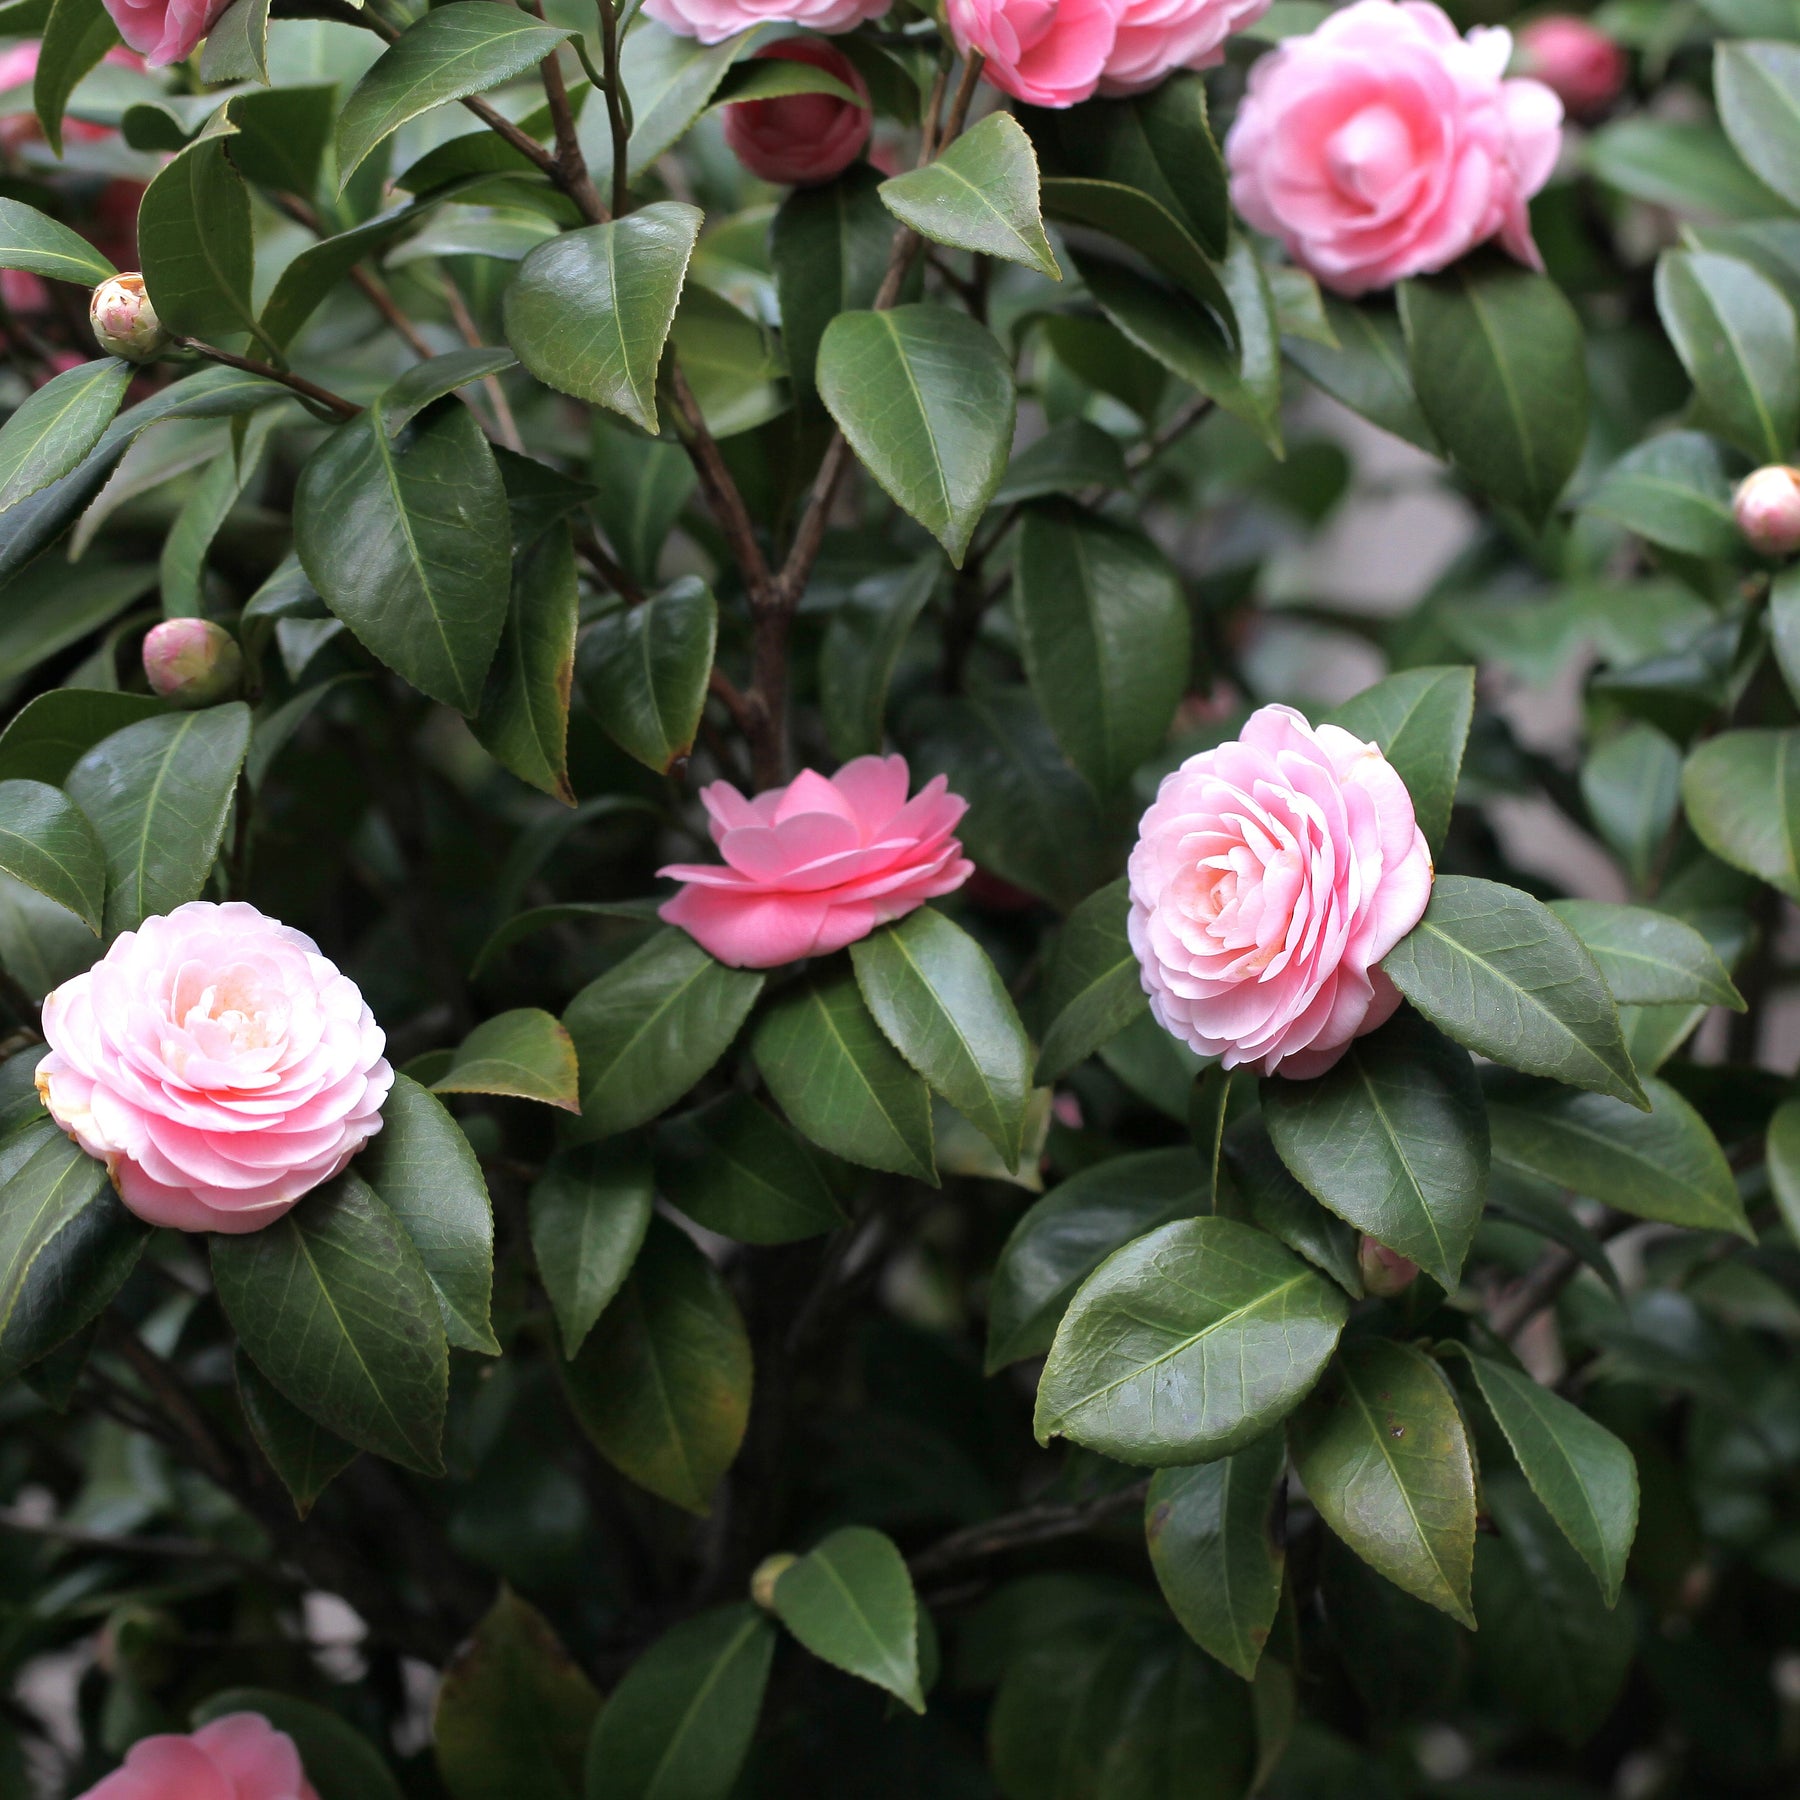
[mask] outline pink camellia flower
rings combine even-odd
[[[1357,0],[1302,38],[1289,39],[1256,64],[1226,145],[1233,203],[1252,227],[1281,239],[1294,259],[1330,288],[1349,297],[1443,268],[1492,237],[1521,262],[1541,269],[1526,204],[1551,176],[1560,148],[1562,104],[1542,82],[1504,77],[1512,45],[1505,29],[1476,29],[1463,39],[1440,8],[1423,0]]]
[[[295,1742],[256,1713],[228,1713],[189,1736],[163,1735],[142,1739],[128,1751],[123,1767],[86,1792],[79,1800],[319,1800],[316,1791],[306,1778]]]
[[[1129,860],[1129,936],[1157,1022],[1202,1055],[1219,1055],[1223,1065],[1304,1078],[1325,1072],[1354,1038],[1377,1028],[1398,1006],[1398,992],[1376,965],[1420,919],[1428,900],[1434,871],[1409,792],[1378,748],[1331,724],[1314,728],[1292,708],[1271,704],[1252,714],[1239,738],[1195,755],[1164,779]]]
[[[828,34],[844,33],[887,12],[893,0],[644,0],[643,12],[670,31],[711,45],[760,25],[785,23]]]
[[[805,63],[825,72],[862,97],[858,105],[828,93],[810,93],[734,103],[724,108],[723,131],[726,143],[748,171],[763,180],[786,185],[809,185],[829,181],[854,162],[868,141],[873,118],[866,84],[854,65],[840,52],[818,38],[792,37],[761,47],[752,59],[776,59]]]
[[[955,43],[965,55],[977,51],[985,58],[981,75],[1001,91],[1030,104],[1061,110],[1094,95],[1114,50],[1123,0],[947,0],[946,14]]]
[[[41,50],[40,39],[24,39],[0,54],[0,96],[33,85]],[[0,115],[0,143],[11,149],[42,138],[42,127],[29,103],[17,111]],[[114,136],[116,128],[70,117],[64,120],[63,135],[66,142],[97,141]],[[141,58],[121,46],[114,46],[102,60],[110,64],[140,69],[144,66]]]
[[[142,648],[142,662],[149,685],[156,694],[183,708],[204,707],[235,696],[241,688],[244,668],[241,650],[232,635],[211,621],[187,617],[164,620],[149,630]]]
[[[1619,43],[1583,16],[1560,14],[1539,18],[1522,27],[1518,34],[1518,65],[1522,73],[1539,80],[1554,91],[1572,116],[1585,120],[1605,112],[1623,90],[1630,69],[1626,55]]]
[[[1204,69],[1223,62],[1227,36],[1246,27],[1265,14],[1272,0],[1122,0],[1114,46],[1103,71],[1098,90],[1104,96],[1126,95],[1151,88],[1176,69]]]
[[[153,1226],[240,1234],[267,1226],[313,1188],[337,1174],[381,1125],[380,1111],[394,1080],[380,1031],[355,984],[320,953],[312,940],[242,902],[195,902],[119,935],[103,959],[47,996],[42,1029],[51,1049],[36,1071],[37,1088],[53,1118],[90,1154],[105,1161],[124,1205]]]
[[[102,0],[126,45],[143,55],[146,67],[154,69],[185,60],[206,36],[212,26],[228,8],[232,0]]]
[[[1739,484],[1734,495],[1734,517],[1738,528],[1750,546],[1760,554],[1772,557],[1790,557],[1800,550],[1800,470],[1784,465],[1767,465],[1752,472]]]
[[[747,799],[727,781],[714,782],[700,792],[724,865],[669,865],[658,872],[686,884],[659,911],[664,921],[683,928],[714,957],[733,966],[764,968],[835,951],[963,884],[973,870],[953,833],[968,805],[937,775],[909,802],[909,769],[903,756],[856,758],[829,778],[807,769],[788,785]]]

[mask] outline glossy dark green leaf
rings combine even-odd
[[[1154,1800],[1176,1793],[1188,1800],[1247,1800],[1257,1765],[1257,1726],[1250,1692],[1242,1682],[1227,1676],[1186,1643],[1160,1645],[1140,1665],[1101,1768],[1099,1794],[1106,1800]]]
[[[773,1623],[747,1602],[701,1614],[672,1628],[635,1662],[608,1701],[588,1748],[586,1800],[727,1800],[755,1733],[777,1636]]]
[[[1075,494],[1092,487],[1120,490],[1130,487],[1131,475],[1117,438],[1083,418],[1064,419],[1014,454],[992,502],[999,507],[1057,494]]]
[[[1731,730],[1705,741],[1690,754],[1682,771],[1681,792],[1688,820],[1699,839],[1720,859],[1771,884],[1790,897],[1800,899],[1800,730]]]
[[[1781,213],[1780,200],[1744,164],[1719,126],[1708,118],[1657,118],[1638,110],[1596,132],[1585,147],[1584,164],[1603,183],[1631,197],[1691,219],[1766,220]]]
[[[882,182],[880,197],[893,216],[934,242],[1024,265],[1054,279],[1060,279],[1060,270],[1044,232],[1040,209],[1037,159],[1028,137],[1011,114],[996,111],[981,120],[925,165]]]
[[[652,1169],[641,1140],[618,1137],[557,1152],[529,1193],[529,1230],[538,1273],[557,1317],[565,1358],[573,1358],[628,1276],[648,1231],[654,1203]]]
[[[748,1420],[752,1380],[751,1346],[742,1319],[722,1279],[685,1233],[665,1221],[653,1220],[630,1273],[573,1360],[562,1367],[564,1381],[576,1418],[601,1454],[631,1481],[691,1513],[708,1514],[716,1485],[736,1456]]]
[[[1489,1156],[1488,1135],[1479,1083],[1469,1057],[1416,1019],[1403,1014],[1373,1035],[1355,1040],[1330,1072],[1308,1081],[1267,1078],[1261,1086],[1264,1121],[1284,1164],[1320,1202],[1380,1243],[1408,1257],[1454,1292],[1485,1201]]]
[[[239,1400],[248,1429],[262,1454],[292,1498],[299,1518],[306,1519],[323,1490],[358,1455],[357,1447],[339,1438],[290,1402],[239,1348],[233,1362]]]
[[[1750,169],[1791,205],[1800,206],[1800,45],[1766,42],[1726,42],[1715,50],[1713,75],[1720,120],[1731,143]]]
[[[149,298],[166,330],[202,338],[256,330],[257,320],[251,297],[254,255],[249,194],[225,147],[236,128],[220,119],[162,169],[145,192],[139,211],[142,270]]]
[[[1042,182],[1042,202],[1045,215],[1064,224],[1086,227],[1106,234],[1143,257],[1216,318],[1227,341],[1231,338],[1233,306],[1220,272],[1179,217],[1153,195],[1123,183],[1092,178],[1056,176]]]
[[[1616,1006],[1595,961],[1571,929],[1542,903],[1518,889],[1472,877],[1440,876],[1422,920],[1384,960],[1383,968],[1415,1007],[1456,1041],[1498,1063],[1639,1103],[1641,1091],[1621,1035]]]
[[[1738,1012],[1746,1005],[1705,936],[1676,917],[1649,908],[1586,900],[1551,901],[1550,909],[1575,932],[1592,955],[1619,1005],[1697,1004],[1726,1006]]]
[[[513,564],[510,601],[499,643],[471,730],[497,761],[522,780],[572,806],[576,800],[567,773],[568,718],[574,670],[580,589],[568,527],[556,525],[517,553]]]
[[[429,405],[487,377],[516,366],[517,359],[509,349],[477,346],[432,357],[413,366],[387,386],[372,404],[391,440],[413,419]]]
[[[647,432],[657,431],[655,380],[703,217],[696,207],[667,200],[643,207],[623,219],[561,234],[526,255],[506,292],[504,318],[507,339],[527,369],[550,387],[620,413]]]
[[[1265,1122],[1259,1118],[1240,1120],[1225,1133],[1222,1147],[1227,1170],[1241,1200],[1248,1205],[1250,1222],[1274,1236],[1333,1279],[1353,1300],[1364,1297],[1359,1260],[1360,1231],[1323,1205],[1293,1176],[1275,1148]]]
[[[669,338],[708,428],[720,439],[751,431],[785,411],[790,403],[780,339],[762,320],[695,281],[685,287]]]
[[[588,465],[595,486],[591,506],[609,544],[630,577],[645,591],[655,588],[663,546],[697,484],[693,466],[679,444],[660,441],[598,413],[593,418],[592,454]]]
[[[762,974],[729,968],[713,959],[682,931],[665,929],[575,996],[562,1018],[575,1044],[581,1072],[581,1119],[574,1131],[579,1138],[601,1138],[643,1124],[680,1098],[712,1067],[732,1042],[764,985]]]
[[[1487,497],[1520,510],[1534,526],[1546,520],[1577,465],[1587,438],[1589,397],[1582,326],[1570,303],[1552,281],[1496,254],[1464,261],[1442,275],[1409,280],[1399,292],[1412,383],[1425,418],[1458,467]]]
[[[42,43],[33,82],[33,106],[52,151],[60,157],[63,150],[63,119],[68,100],[81,81],[120,40],[118,29],[99,0],[55,0],[42,27]]]
[[[1027,673],[1047,720],[1065,754],[1102,794],[1117,789],[1160,744],[1187,683],[1191,653],[1188,604],[1175,570],[1146,536],[1061,503],[1028,508],[1020,528],[1014,561],[1013,601]]]
[[[1611,466],[1582,503],[1582,511],[1618,523],[1654,544],[1699,557],[1733,559],[1742,553],[1742,540],[1732,513],[1731,489],[1718,442],[1701,432],[1677,431],[1655,436],[1630,451]]]
[[[130,364],[116,358],[102,358],[65,371],[28,396],[0,429],[0,512],[68,474],[89,453],[117,411],[133,372]]]
[[[1297,1472],[1322,1519],[1353,1551],[1396,1585],[1473,1629],[1470,1590],[1476,1521],[1475,1475],[1471,1449],[1453,1393],[1435,1363],[1415,1348],[1383,1340],[1365,1339],[1344,1347],[1328,1377],[1290,1421],[1288,1437]]]
[[[233,0],[210,27],[201,49],[200,70],[203,81],[219,84],[241,81],[268,82],[267,35],[271,0]]]
[[[17,199],[0,197],[0,269],[15,269],[54,279],[91,287],[118,273],[108,259],[77,233]]]
[[[260,1714],[295,1742],[308,1780],[322,1800],[401,1800],[401,1788],[372,1742],[330,1709],[280,1693],[252,1688],[233,1688],[214,1694],[194,1710],[193,1721],[196,1727],[241,1711]]]
[[[1580,775],[1581,792],[1599,833],[1625,864],[1636,886],[1644,887],[1680,805],[1681,752],[1670,739],[1651,725],[1634,724],[1608,738],[1585,758]]]
[[[67,776],[67,793],[89,820],[106,854],[105,929],[109,937],[199,896],[218,854],[235,786],[248,746],[251,712],[239,702],[200,711],[151,717],[111,734],[80,757]]]
[[[1779,667],[1790,694],[1800,691],[1800,577],[1790,565],[1775,575],[1771,582],[1767,617],[1770,641]]]
[[[1430,453],[1442,454],[1437,437],[1422,411],[1408,364],[1404,336],[1395,310],[1381,301],[1350,302],[1331,295],[1324,298],[1324,319],[1336,342],[1332,346],[1292,335],[1284,339],[1284,353],[1317,387],[1381,428]]]
[[[1363,739],[1376,742],[1407,786],[1419,826],[1434,853],[1443,846],[1474,710],[1474,669],[1465,666],[1410,668],[1380,681],[1331,713],[1331,721]]]
[[[729,1094],[659,1124],[654,1141],[657,1186],[670,1202],[703,1228],[748,1244],[780,1244],[815,1236],[847,1223],[825,1172],[805,1141],[756,1101],[743,1094]]]
[[[577,660],[583,696],[599,723],[622,749],[660,774],[689,755],[698,731],[713,664],[717,632],[717,608],[711,590],[697,577],[687,576],[635,606],[623,606],[603,616],[581,639]]]
[[[359,1174],[348,1173],[313,1193],[271,1225],[244,1235],[211,1237],[212,1270],[220,1302],[245,1351],[288,1400],[342,1438],[426,1474],[440,1474],[447,1382],[446,1343],[438,1293],[406,1228]]]
[[[916,1713],[926,1710],[920,1684],[919,1609],[907,1566],[890,1538],[865,1526],[847,1526],[834,1532],[783,1571],[773,1585],[772,1610],[802,1644],[816,1656],[896,1696]]]
[[[1041,1443],[1059,1434],[1128,1464],[1157,1467],[1205,1461],[1241,1449],[1285,1417],[1312,1386],[1332,1354],[1349,1309],[1343,1293],[1265,1234],[1230,1219],[1186,1219],[1162,1227],[1115,1253],[1083,1284],[1063,1316],[1040,1381],[1033,1428]]]
[[[1285,1565],[1285,1549],[1275,1536],[1275,1509],[1286,1467],[1286,1446],[1282,1433],[1273,1430],[1233,1455],[1195,1467],[1158,1470],[1150,1485],[1145,1517],[1149,1554],[1165,1599],[1193,1641],[1245,1680],[1253,1679],[1274,1622]]]
[[[564,1026],[552,1015],[536,1008],[519,1008],[500,1014],[476,1027],[456,1049],[449,1070],[430,1085],[437,1093],[481,1093],[534,1100],[572,1112],[579,1112],[577,1060],[573,1044]]]
[[[912,628],[934,594],[942,571],[942,562],[935,551],[900,573],[872,577],[856,586],[850,597],[833,610],[819,654],[820,704],[829,746],[840,762],[881,752],[886,740],[886,709],[889,687]]]
[[[1019,1218],[996,1261],[988,1298],[987,1370],[990,1374],[1009,1363],[1047,1352],[1073,1296],[1096,1268],[1116,1251],[1171,1221],[1198,1216],[1207,1207],[1206,1166],[1187,1148],[1140,1151],[1109,1158],[1062,1181]]]
[[[937,538],[957,566],[1004,471],[1012,440],[1016,400],[1010,363],[990,331],[965,314],[937,305],[907,305],[884,312],[843,312],[826,328],[819,347],[817,381],[821,397],[860,460],[893,500]]]
[[[1044,978],[1041,1014],[1043,1031],[1035,1078],[1041,1084],[1055,1081],[1121,1031],[1144,1011],[1145,1003],[1138,964],[1126,933],[1130,893],[1122,878],[1095,892],[1073,910],[1056,940]]]
[[[0,780],[0,869],[71,911],[98,934],[101,928],[107,868],[106,854],[92,826],[76,804],[58,789],[36,781]]]
[[[883,182],[877,171],[859,161],[829,183],[795,188],[784,198],[770,226],[769,249],[775,272],[789,372],[798,398],[816,401],[815,370],[819,340],[838,313],[871,308],[884,276],[894,234],[893,221],[877,194]]]
[[[601,1698],[541,1612],[503,1586],[497,1601],[445,1668],[436,1696],[432,1731],[437,1768],[453,1800],[512,1800],[526,1792],[536,1800],[583,1800],[585,1752],[601,1707]]]
[[[785,991],[759,1022],[752,1040],[752,1052],[768,1089],[796,1128],[815,1144],[854,1163],[936,1183],[929,1090],[924,1080],[900,1057],[869,1012],[852,975],[846,973],[814,979]]]

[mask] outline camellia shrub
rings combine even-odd
[[[0,1795],[134,1800],[1297,1800],[1792,1796],[1800,1782],[1800,1097],[1793,1004],[1800,814],[1800,7],[1787,0],[1625,0],[1554,17],[1491,0],[643,0],[7,0],[0,8],[0,1031]]]

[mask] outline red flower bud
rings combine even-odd
[[[1419,1273],[1417,1264],[1366,1235],[1361,1238],[1358,1253],[1360,1270],[1366,1292],[1371,1296],[1383,1298],[1396,1296],[1410,1286]]]
[[[90,304],[90,322],[101,351],[136,363],[154,360],[170,342],[170,334],[163,328],[149,299],[141,273],[127,272],[103,282],[94,289]]]
[[[1771,557],[1787,557],[1800,550],[1800,470],[1781,465],[1768,465],[1753,472],[1739,485],[1734,498],[1734,513],[1737,525],[1747,542],[1759,553]]]
[[[1550,15],[1527,24],[1517,35],[1519,72],[1544,83],[1561,98],[1571,117],[1584,120],[1605,112],[1622,91],[1629,73],[1626,54],[1617,42],[1586,19],[1571,15]]]
[[[873,122],[866,84],[852,63],[839,51],[816,37],[791,37],[763,47],[752,58],[796,61],[816,67],[859,95],[862,104],[854,104],[830,93],[807,93],[733,103],[724,109],[723,131],[728,145],[746,169],[763,180],[786,185],[812,185],[829,181],[855,161],[867,142]]]
[[[201,708],[234,697],[241,688],[244,664],[238,644],[230,634],[210,621],[186,617],[166,620],[152,628],[144,640],[142,657],[145,674],[154,692],[182,708]]]

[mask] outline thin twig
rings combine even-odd
[[[608,551],[594,531],[585,525],[577,525],[573,532],[573,544],[611,589],[630,606],[640,605],[647,597],[639,586]]]
[[[269,379],[287,387],[300,396],[328,409],[340,419],[353,418],[362,412],[363,408],[303,377],[238,355],[194,338],[178,336],[173,340],[176,345],[209,360]]]
[[[1149,1486],[1149,1477],[1088,1502],[1036,1505],[953,1533],[909,1560],[909,1567],[916,1581],[935,1576],[968,1564],[1018,1549],[1084,1533],[1118,1514],[1143,1505]]]
[[[629,125],[625,115],[620,70],[620,38],[617,9],[611,0],[596,0],[602,27],[603,93],[608,112],[612,152],[612,203],[615,216],[623,216],[630,208],[629,183]]]
[[[524,454],[524,444],[502,385],[496,373],[483,377],[481,384],[494,414],[496,431],[505,447],[517,454]],[[457,330],[471,348],[483,348],[481,329],[470,312],[456,284],[446,270],[442,274],[446,303]]]
[[[753,606],[769,593],[773,579],[747,510],[679,363],[671,361],[668,384],[678,414],[677,430],[694,463],[698,479],[750,591]]]
[[[540,64],[541,77],[553,124],[559,182],[590,224],[605,223],[610,216],[592,180],[580,143],[561,65],[559,45]],[[542,0],[528,0],[530,11],[543,19]]]
[[[106,1553],[218,1564],[228,1563],[267,1579],[299,1588],[311,1585],[303,1577],[217,1543],[182,1538],[109,1533],[90,1530],[53,1520],[32,1520],[7,1512],[0,1512],[0,1528],[56,1543]]]
[[[750,735],[756,722],[750,700],[715,663],[709,675],[709,691],[721,700],[734,722],[746,737]]]

